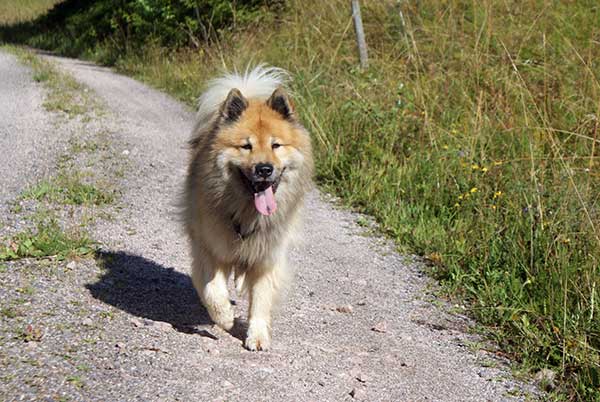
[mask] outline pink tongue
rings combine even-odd
[[[268,216],[272,214],[276,211],[277,207],[276,200],[275,202],[272,185],[265,190],[254,194],[254,198],[255,206],[259,213]]]

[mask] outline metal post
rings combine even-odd
[[[356,35],[360,61],[361,68],[368,68],[368,61],[367,46],[364,33],[361,15],[359,1],[357,0],[351,0],[352,8],[352,13]]]

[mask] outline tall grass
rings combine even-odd
[[[426,255],[432,263],[432,273],[444,283],[449,294],[467,300],[473,315],[489,329],[504,350],[531,372],[546,366],[559,372],[561,396],[571,400],[600,400],[600,267],[599,155],[600,75],[600,8],[596,1],[550,2],[539,0],[498,2],[454,0],[390,1],[362,1],[364,22],[371,57],[369,70],[358,69],[348,1],[332,0],[310,8],[301,0],[290,0],[285,14],[263,19],[261,24],[224,35],[223,39],[199,50],[170,50],[149,44],[143,51],[126,53],[116,62],[119,68],[168,91],[190,103],[197,97],[206,79],[218,71],[263,60],[289,69],[294,77],[294,88],[300,113],[313,135],[317,157],[319,183],[354,207],[376,217],[384,231],[396,241],[400,249]]]
[[[47,11],[53,6],[61,0],[0,0],[0,25],[8,25],[27,21],[31,20]]]

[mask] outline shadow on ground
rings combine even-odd
[[[86,285],[93,297],[113,306],[141,318],[170,323],[178,332],[193,333],[214,338],[208,331],[196,327],[200,325],[208,325],[212,324],[206,310],[202,307],[189,276],[178,272],[171,268],[163,266],[143,257],[122,252],[99,251],[96,255],[96,259],[105,272],[98,282]]]

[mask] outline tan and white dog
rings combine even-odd
[[[212,81],[201,97],[196,123],[191,142],[191,157],[185,189],[183,215],[185,227],[190,239],[193,260],[192,277],[194,285],[212,320],[227,331],[234,325],[234,315],[227,288],[228,277],[235,273],[237,287],[249,294],[248,330],[245,345],[249,350],[266,350],[270,347],[272,313],[277,297],[287,280],[286,259],[288,245],[296,232],[304,196],[312,185],[313,161],[309,134],[299,122],[284,86],[288,76],[286,72],[276,68],[259,66],[242,74],[229,74]]]

